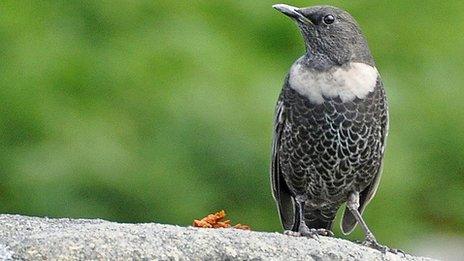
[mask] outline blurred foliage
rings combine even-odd
[[[273,1],[133,1],[129,0],[99,1],[19,1],[2,1],[0,20],[0,212],[63,217],[101,218],[127,222],[158,222],[187,225],[194,219],[224,208],[233,220],[250,225],[257,230],[276,231],[281,229],[270,192],[268,170],[274,106],[287,69],[304,51],[300,35],[292,22],[271,8]],[[464,235],[464,116],[463,65],[464,43],[464,2],[460,1],[324,1],[347,9],[358,19],[368,39],[389,93],[391,124],[383,179],[376,197],[365,212],[366,219],[381,242],[400,247],[417,237],[438,233]],[[292,1],[297,6],[321,4],[313,1]],[[358,228],[352,238],[362,238]]]

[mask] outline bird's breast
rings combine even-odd
[[[289,76],[289,84],[291,88],[295,90],[300,94],[306,97],[313,103],[320,104],[324,102],[325,98],[332,98],[339,97],[344,102],[351,101],[357,98],[363,99],[374,90],[379,75],[376,68],[363,63],[351,63],[342,67],[335,67],[326,71],[318,71],[307,67],[298,60],[291,68]]]

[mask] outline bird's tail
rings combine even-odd
[[[305,212],[305,222],[308,227],[309,228],[320,229],[324,229],[331,230],[333,222],[334,219],[337,211],[336,207],[335,209],[325,209],[321,210],[317,209],[313,209],[306,211]]]
[[[321,219],[315,219],[311,220],[305,219],[305,222],[308,227],[309,228],[320,229],[324,229],[331,230],[333,221],[329,221]]]

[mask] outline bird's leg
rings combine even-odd
[[[397,250],[391,249],[378,243],[375,237],[368,227],[364,220],[363,219],[358,209],[359,207],[359,194],[358,192],[354,192],[350,194],[347,202],[347,206],[354,216],[357,222],[361,227],[364,232],[365,236],[365,240],[362,244],[373,248],[385,253],[388,251],[395,253],[402,252]]]
[[[325,229],[311,229],[306,225],[304,215],[305,200],[299,197],[296,198],[297,204],[297,209],[299,216],[298,232],[292,231],[285,231],[284,233],[288,235],[297,236],[303,236],[312,238],[317,239],[320,235],[323,236],[332,236],[334,235],[332,231]]]
[[[358,209],[359,207],[359,194],[358,192],[354,192],[350,194],[347,202],[347,206],[354,216],[358,224],[360,224],[360,225],[364,232],[365,236],[365,243],[373,244],[374,245],[378,244],[373,233],[372,233],[363,219]]]

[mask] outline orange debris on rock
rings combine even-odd
[[[233,228],[246,230],[250,230],[250,227],[246,225],[240,224],[236,224],[235,226],[231,226],[231,221],[229,220],[224,220],[226,214],[224,210],[220,210],[222,211],[216,212],[217,213],[207,215],[207,216],[200,220],[194,220],[193,225],[194,227],[205,228]]]
[[[245,230],[251,230],[250,226],[242,224],[239,223],[239,224],[234,225],[233,228]]]

